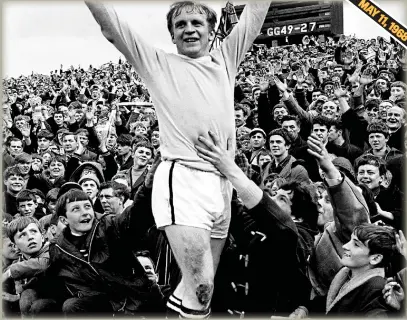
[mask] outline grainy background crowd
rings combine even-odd
[[[276,223],[247,207],[235,193],[232,203],[232,222],[215,281],[211,312],[221,316],[237,316],[257,314],[303,316],[326,312],[317,298],[326,296],[344,253],[343,245],[349,241],[354,227],[370,222],[387,230],[389,225],[398,232],[391,238],[398,243],[386,254],[386,272],[382,282],[374,284],[365,291],[357,291],[339,306],[333,300],[328,311],[365,313],[361,305],[375,304],[369,312],[381,314],[397,314],[403,307],[405,239],[402,233],[404,193],[405,133],[405,48],[383,38],[365,40],[343,35],[323,40],[305,36],[302,44],[268,48],[261,45],[254,45],[239,68],[235,88],[235,117],[237,144],[235,162],[245,175],[275,200],[296,225],[294,238],[287,230],[293,227],[281,217]],[[3,313],[17,315],[89,311],[113,314],[110,309],[96,308],[90,304],[81,310],[75,301],[68,305],[64,302],[73,297],[84,300],[95,292],[117,294],[126,288],[138,293],[137,299],[113,308],[117,312],[147,314],[165,312],[165,302],[180,280],[180,272],[164,234],[155,227],[147,197],[160,156],[160,132],[153,101],[145,84],[125,59],[99,66],[59,68],[48,75],[33,74],[3,80]],[[121,239],[115,250],[128,246],[135,256],[123,258],[110,257],[110,263],[130,265],[136,257],[143,267],[148,279],[129,284],[119,278],[117,286],[99,287],[81,282],[81,273],[75,269],[65,270],[70,283],[59,283],[48,269],[62,267],[51,264],[48,247],[66,227],[56,202],[68,189],[82,189],[90,197],[97,218],[105,214],[122,215],[121,224],[111,223],[103,229],[107,233],[94,235],[100,246],[107,245],[97,237],[116,236]],[[330,187],[332,169],[330,163],[342,173],[342,187]],[[77,239],[83,258],[85,264],[90,252],[86,252],[86,239]],[[140,288],[153,283],[154,289],[144,296]],[[359,240],[372,231],[362,231],[358,235]],[[81,272],[92,272],[92,266],[85,266]],[[294,246],[293,257],[284,253]],[[298,267],[295,271],[290,259],[295,259]],[[102,277],[115,277],[114,273],[98,275]],[[290,199],[286,197],[291,191],[296,195]],[[318,156],[308,150],[320,150]]]

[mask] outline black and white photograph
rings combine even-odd
[[[7,1],[3,3],[2,48],[2,194],[2,317],[7,318],[105,318],[128,317],[150,319],[373,317],[378,318],[404,318],[407,247],[405,224],[406,98],[407,3],[400,0],[274,1]]]

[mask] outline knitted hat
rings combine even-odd
[[[100,187],[100,182],[96,175],[91,173],[89,174],[87,174],[83,176],[79,179],[78,184],[80,185],[84,182],[88,180],[91,180],[95,182],[98,188]]]
[[[352,165],[350,161],[347,159],[343,157],[338,157],[333,160],[332,161],[333,164],[349,178],[350,180],[355,181],[355,173]]]

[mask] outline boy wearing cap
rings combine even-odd
[[[95,202],[96,202],[98,198],[97,197],[99,190],[100,186],[100,182],[96,175],[92,173],[87,173],[89,174],[82,175],[78,182],[82,189],[90,198],[95,207]]]

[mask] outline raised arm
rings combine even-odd
[[[302,108],[301,107],[293,96],[293,95],[288,92],[288,88],[285,82],[281,82],[279,78],[275,77],[274,79],[277,87],[279,89],[283,96],[283,101],[285,105],[286,105],[290,113],[297,115],[303,123],[306,123],[309,127],[312,122],[312,118],[311,114],[310,114]]]
[[[98,2],[85,1],[85,2],[98,24],[100,25],[102,33],[108,41],[112,43],[126,58],[132,65],[138,74],[145,78],[151,74],[155,64],[158,62],[156,50],[145,41],[137,34],[132,31],[126,22],[121,21],[116,11],[112,6],[103,4]]]
[[[261,1],[257,2],[249,2],[245,6],[238,23],[233,29],[229,36],[225,38],[220,49],[222,53],[226,58],[225,60],[232,64],[228,66],[228,70],[234,70],[233,78],[234,79],[237,68],[244,59],[246,53],[252,45],[254,41],[260,33],[260,31],[270,6],[270,1]]]
[[[365,200],[359,189],[354,185],[352,181],[343,175],[334,165],[330,159],[327,151],[325,147],[315,134],[311,134],[307,142],[309,147],[308,152],[315,157],[326,176],[325,183],[329,186],[328,191],[331,197],[334,210],[334,219],[336,232],[338,236],[343,243],[350,241],[351,235],[355,226],[366,222],[370,222],[369,217],[369,211]]]

